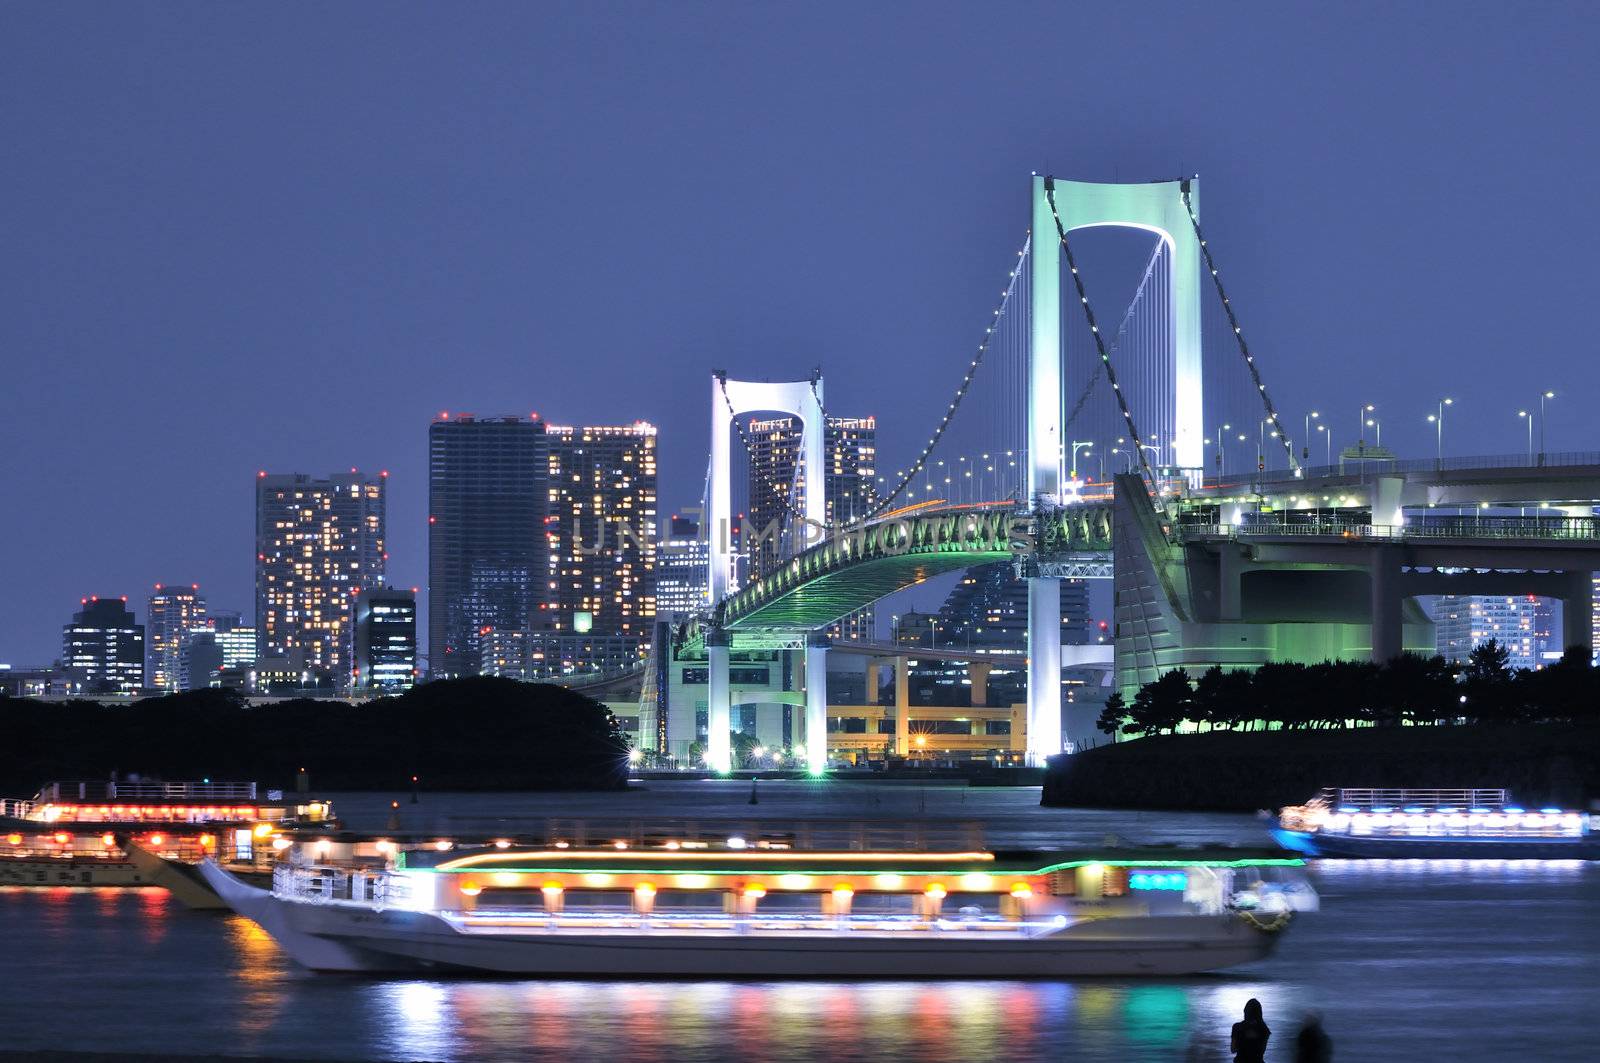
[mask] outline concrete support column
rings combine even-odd
[[[810,774],[819,775],[825,770],[827,762],[827,676],[826,665],[829,640],[824,633],[812,633],[806,638],[804,676],[806,701],[804,730],[807,767]]]
[[[1219,621],[1238,621],[1242,619],[1242,572],[1244,560],[1237,545],[1227,541],[1222,545],[1219,559]]]
[[[1404,485],[1404,477],[1385,475],[1376,477],[1372,496],[1371,521],[1374,526],[1391,529],[1388,534],[1394,534],[1403,524],[1402,492]]]
[[[875,705],[879,703],[881,680],[881,663],[878,659],[870,658],[866,662],[865,681],[865,702],[869,705]]]
[[[1401,598],[1399,587],[1399,556],[1395,547],[1379,546],[1372,550],[1370,565],[1371,591],[1370,603],[1371,621],[1371,660],[1382,663],[1400,655],[1403,648]]]
[[[715,772],[726,773],[732,769],[730,722],[731,695],[729,677],[730,638],[725,631],[711,631],[705,637],[708,655],[707,734],[706,757],[709,765]]]
[[[1028,701],[1028,762],[1042,765],[1047,757],[1062,751],[1061,712],[1061,616],[1059,580],[1034,577],[1028,579],[1029,595],[1028,657],[1027,697]]]
[[[991,662],[977,661],[970,661],[967,667],[971,695],[970,702],[972,707],[985,707],[988,701],[987,684],[992,667]]]
[[[1567,588],[1561,597],[1563,609],[1563,633],[1562,646],[1563,652],[1573,646],[1581,646],[1593,653],[1594,643],[1593,620],[1594,596],[1593,573],[1587,571],[1567,572]]]
[[[895,657],[894,691],[894,754],[903,757],[908,756],[910,751],[909,706],[910,695],[909,682],[908,659],[903,655]]]

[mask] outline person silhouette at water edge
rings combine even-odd
[[[1233,1024],[1230,1041],[1230,1048],[1234,1054],[1234,1063],[1264,1063],[1264,1056],[1271,1032],[1264,1022],[1261,1004],[1257,999],[1251,998],[1244,1004],[1243,1021]]]
[[[1295,1063],[1332,1063],[1332,1043],[1322,1026],[1321,1014],[1312,1011],[1305,1018],[1295,1040]]]

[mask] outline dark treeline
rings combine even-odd
[[[1410,724],[1581,723],[1600,720],[1600,669],[1592,668],[1588,649],[1573,648],[1559,662],[1540,670],[1509,669],[1507,650],[1492,640],[1476,648],[1465,663],[1453,664],[1439,656],[1401,655],[1384,664],[1333,660],[1318,664],[1270,663],[1252,671],[1210,668],[1194,680],[1181,668],[1169,672],[1141,688],[1130,704],[1116,693],[1109,699],[1097,725],[1106,734],[1136,736],[1170,733],[1189,723],[1201,729],[1244,730],[1275,726],[1290,729],[1323,729]]]
[[[200,779],[254,781],[291,790],[301,768],[317,790],[358,789],[406,790],[416,775],[422,788],[475,790],[612,789],[627,785],[627,747],[609,710],[591,698],[556,686],[487,677],[431,682],[401,695],[355,705],[329,700],[298,699],[252,708],[230,691],[204,690],[108,705],[86,700],[57,703],[0,698],[0,794],[30,794],[49,780],[106,779],[114,772],[172,781]]]

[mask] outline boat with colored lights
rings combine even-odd
[[[1591,831],[1591,816],[1585,812],[1553,808],[1527,809],[1515,804],[1504,789],[1342,789],[1324,789],[1304,804],[1281,809],[1274,837],[1285,848],[1320,857],[1421,859],[1527,859],[1600,860],[1600,838]]]
[[[737,837],[689,848],[671,839],[645,846],[499,845],[398,849],[383,866],[280,862],[270,890],[251,887],[209,860],[200,871],[233,909],[257,922],[298,963],[318,971],[396,972],[430,970],[547,976],[716,977],[973,977],[1172,976],[1221,969],[1265,958],[1297,913],[1316,909],[1317,897],[1299,875],[1300,858],[1277,850],[1118,848],[1079,852],[812,850],[752,846]]]
[[[338,824],[327,801],[285,799],[279,790],[261,794],[256,783],[227,782],[112,781],[48,782],[33,798],[0,800],[0,885],[35,887],[80,886],[163,886],[188,907],[201,908],[227,907],[193,869],[203,858],[216,858],[247,880],[268,881],[275,858],[292,844],[297,832],[309,827],[325,830]]]

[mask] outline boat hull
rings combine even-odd
[[[1569,840],[1535,839],[1375,837],[1362,837],[1324,832],[1291,831],[1280,828],[1273,831],[1274,837],[1285,847],[1317,857],[1364,859],[1454,859],[1600,860],[1600,839],[1587,837]]]
[[[910,932],[827,934],[653,930],[579,931],[522,927],[465,930],[439,915],[350,903],[288,900],[234,881],[209,862],[201,871],[223,897],[265,929],[296,961],[315,970],[377,972],[442,970],[549,977],[860,978],[1050,978],[1096,976],[1179,976],[1221,969],[1266,958],[1278,937],[1235,915],[1109,917],[1086,920],[1039,936],[986,937],[987,931]]]

